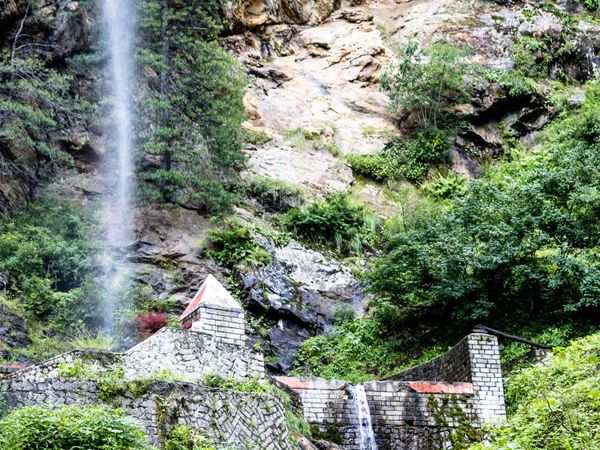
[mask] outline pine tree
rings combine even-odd
[[[245,89],[245,78],[239,63],[220,47],[217,39],[221,30],[221,5],[219,0],[145,0],[140,3],[140,32],[139,59],[143,80],[140,107],[142,148],[144,152],[146,191],[151,200],[159,200],[211,213],[228,208],[236,197],[225,188],[236,176],[235,169],[243,164],[244,157],[241,151],[241,126],[244,110],[242,101]]]

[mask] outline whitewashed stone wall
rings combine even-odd
[[[444,448],[449,429],[441,430],[436,422],[435,406],[460,407],[466,419],[476,428],[488,422],[506,418],[497,338],[491,335],[475,333],[468,336],[447,353],[426,363],[393,376],[393,380],[363,383],[379,448],[415,450],[434,448]],[[279,377],[275,379],[300,394],[304,415],[309,423],[326,433],[338,433],[346,450],[360,449],[356,443],[357,429],[357,419],[344,382],[313,379]],[[458,423],[449,418],[449,428],[455,427]]]
[[[190,330],[173,329],[163,328],[152,336],[129,350],[123,356],[126,372],[126,377],[131,378],[151,375],[166,369],[172,373],[183,377],[187,380],[197,380],[208,374],[218,374],[224,377],[230,377],[243,379],[257,376],[263,379],[265,374],[263,355],[242,345],[225,342],[221,337]]]
[[[223,342],[229,344],[242,346],[246,343],[245,324],[245,312],[241,309],[232,309],[214,306],[210,304],[202,305],[198,308],[198,320],[193,323],[191,329],[214,336]]]

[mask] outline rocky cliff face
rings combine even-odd
[[[7,102],[0,113],[0,212],[5,212],[24,205],[33,195],[38,184],[56,174],[59,169],[71,166],[86,171],[91,170],[101,151],[99,143],[100,131],[84,118],[74,114],[66,121],[59,120],[59,106],[46,98],[39,99],[17,86],[16,93],[10,89],[20,80],[30,78],[42,83],[53,75],[70,77],[72,81],[67,91],[57,94],[56,103],[75,102],[77,98],[94,98],[99,81],[95,74],[69,64],[71,58],[91,53],[91,45],[97,41],[95,29],[95,13],[92,6],[83,2],[66,1],[48,2],[43,8],[34,11],[25,0],[7,0],[0,3],[0,50],[3,54],[0,75],[0,94]],[[47,109],[49,117],[56,120],[56,124],[46,124],[42,132],[28,127],[20,134],[11,130],[11,125],[22,111],[10,109],[10,101],[19,102],[40,112]],[[37,61],[35,68],[21,66],[23,61]],[[40,142],[57,153],[40,151]],[[69,162],[57,165],[57,160]],[[52,90],[51,81],[47,89]]]
[[[223,44],[240,59],[249,74],[250,86],[246,97],[247,115],[245,130],[261,139],[249,139],[245,149],[250,161],[243,177],[264,176],[302,187],[307,202],[350,189],[384,215],[395,212],[382,187],[362,180],[358,184],[343,156],[350,153],[374,154],[392,139],[409,129],[413,120],[409,110],[400,118],[388,112],[388,99],[380,87],[380,79],[397,46],[413,40],[426,44],[440,38],[469,45],[470,60],[487,68],[507,68],[515,65],[511,48],[523,36],[553,36],[553,41],[562,42],[567,35],[570,51],[551,48],[547,77],[582,82],[596,73],[600,31],[595,23],[564,21],[565,14],[576,13],[581,5],[575,2],[557,2],[555,11],[537,8],[544,2],[504,2],[453,0],[391,0],[367,1],[311,0],[244,0],[225,4],[227,23]],[[303,340],[330,327],[337,310],[349,308],[360,314],[366,304],[364,289],[348,267],[334,258],[294,241],[279,247],[269,238],[256,237],[271,256],[272,264],[236,275],[199,253],[208,230],[220,226],[191,211],[179,208],[164,210],[146,208],[138,210],[136,226],[139,238],[132,247],[138,291],[161,300],[173,300],[181,310],[208,273],[239,288],[238,294],[253,314],[249,324],[255,339],[268,354],[267,364],[276,373],[290,370],[294,355]],[[503,84],[491,81],[478,84],[471,102],[455,106],[466,125],[450,152],[453,170],[474,177],[484,162],[504,154],[507,138],[530,142],[554,114],[549,84],[542,82],[538,91],[509,96]],[[31,44],[48,67],[62,68],[73,55],[87,54],[94,39],[94,14],[86,2],[50,2],[40,17],[28,16],[25,0],[0,0],[0,47],[9,52],[22,20],[37,31],[26,43]],[[45,138],[58,141],[62,150],[73,157],[70,174],[54,181],[53,188],[63,195],[84,199],[103,193],[94,171],[100,153],[97,128],[81,121],[70,125],[60,136],[51,133]],[[0,134],[0,212],[22,204],[30,197],[39,181],[57,169],[47,157]],[[270,210],[247,199],[236,212],[246,223],[269,224]],[[99,83],[87,73],[75,71],[70,96],[90,91]],[[566,101],[576,103],[582,99],[576,87]]]

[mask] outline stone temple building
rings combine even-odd
[[[504,400],[497,337],[481,333],[470,334],[449,352],[431,361],[383,380],[353,386],[341,381],[310,378],[268,377],[265,373],[263,355],[250,347],[245,335],[245,313],[241,306],[214,277],[209,275],[180,318],[181,328],[164,328],[125,352],[74,351],[0,377],[0,401],[13,408],[32,404],[56,405],[105,403],[121,409],[138,421],[152,441],[158,445],[175,425],[186,425],[216,439],[219,448],[282,450],[298,448],[290,442],[284,406],[279,396],[231,390],[206,381],[215,375],[240,381],[254,378],[273,383],[288,392],[292,399],[292,408],[304,416],[314,430],[338,442],[343,449],[356,450],[375,447],[365,445],[365,433],[382,449],[411,449],[448,448],[448,435],[465,421],[477,428],[487,423],[505,418]],[[448,420],[440,424],[440,417],[450,412]]]
[[[263,355],[246,346],[244,310],[214,277],[208,276],[181,319],[184,328],[164,328],[124,353],[89,351],[75,351],[56,357],[38,365],[28,367],[0,378],[0,400],[13,407],[35,404],[53,405],[106,403],[119,408],[138,420],[151,440],[157,444],[178,424],[200,430],[229,448],[286,450],[291,449],[282,401],[276,396],[264,394],[259,395],[206,386],[204,380],[208,374],[242,381],[251,378],[265,378]]]

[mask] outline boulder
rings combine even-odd
[[[270,330],[268,335],[273,355],[276,360],[270,364],[270,368],[278,372],[286,372],[292,368],[293,358],[304,340],[318,332],[322,332],[333,323],[336,312],[342,309],[351,309],[359,316],[362,312],[366,298],[362,285],[352,275],[348,268],[314,250],[308,249],[293,239],[286,247],[278,248],[264,238],[263,244],[269,251],[272,257],[272,263],[242,275],[242,284],[247,293],[246,301],[250,310],[262,314],[277,321],[277,325]]]

